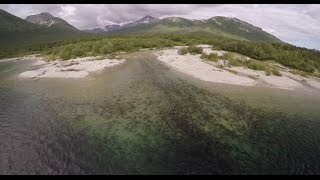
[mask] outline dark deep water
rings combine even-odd
[[[278,99],[267,103],[266,94],[254,89],[240,90],[235,86],[224,86],[214,89],[202,86],[164,66],[147,54],[143,55],[138,54],[123,65],[95,76],[91,79],[79,80],[19,80],[15,77],[22,71],[32,68],[29,62],[14,61],[10,62],[0,62],[0,174],[320,174],[320,112],[317,110],[320,104],[319,94],[302,97],[298,93],[283,99],[280,97],[291,92],[286,91],[278,96],[271,96]],[[246,102],[225,93],[225,87],[230,91],[256,93],[254,101]],[[239,96],[251,96],[240,94]]]

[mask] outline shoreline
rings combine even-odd
[[[160,54],[156,53],[157,59],[163,62],[173,68],[177,70],[185,73],[203,81],[214,82],[230,84],[248,86],[252,86],[257,85],[255,81],[249,78],[237,76],[229,72],[207,64],[207,63],[200,61],[200,55],[178,55],[178,50],[174,49],[165,50],[161,51]],[[163,52],[162,56],[161,52]]]
[[[44,61],[44,58],[40,57],[33,59],[37,61],[33,63],[32,66],[41,66],[37,69],[23,72],[17,77],[23,79],[29,78],[31,79],[38,78],[74,78],[72,79],[84,78],[90,75],[90,74],[99,72],[107,68],[110,68],[121,64],[125,62],[125,59],[110,59],[104,58],[100,56],[92,57],[77,58],[63,61],[55,60],[57,61],[48,62]]]
[[[31,60],[41,58],[43,57],[37,56],[40,54],[34,54],[30,55],[22,56],[11,58],[0,59],[0,64],[1,62],[16,61]]]
[[[156,57],[156,59],[162,62],[169,67],[203,81],[251,87],[256,86],[271,88],[275,88],[288,90],[303,89],[307,88],[320,91],[320,78],[312,77],[305,77],[289,72],[290,69],[286,67],[279,72],[283,75],[282,76],[266,75],[264,71],[250,69],[246,67],[229,67],[227,66],[221,67],[221,63],[223,64],[224,59],[221,59],[217,62],[207,61],[200,58],[201,54],[193,55],[188,53],[184,55],[178,54],[178,50],[186,46],[177,46],[154,51],[150,49],[143,49],[140,51],[151,51]],[[92,74],[121,64],[125,62],[125,59],[110,59],[99,56],[84,57],[66,60],[65,61],[59,60],[48,62],[42,57],[37,54],[32,55],[1,60],[0,62],[30,60],[36,60],[31,66],[38,66],[38,69],[24,72],[19,75],[18,78],[28,78],[32,79],[37,78],[74,78],[72,79],[84,78]],[[197,45],[203,48],[203,53],[206,54],[214,53],[221,57],[224,54],[228,51],[216,50],[212,50],[211,45]],[[243,56],[248,60],[250,60],[250,58]]]
[[[168,49],[162,50],[153,53],[159,61],[174,69],[191,76],[197,79],[208,82],[229,84],[250,87],[256,86],[288,90],[292,90],[310,88],[317,90],[320,90],[320,79],[313,77],[308,77],[308,78],[293,74],[287,71],[279,71],[283,76],[279,76],[271,75],[267,76],[264,71],[254,70],[250,69],[246,67],[226,67],[220,68],[218,63],[207,61],[200,58],[200,54],[196,55],[192,55],[188,53],[184,55],[178,54],[178,50],[183,47],[176,47]],[[220,55],[226,53],[226,51],[219,51],[213,50],[207,45],[198,45],[198,47],[202,47],[205,54],[215,53]]]

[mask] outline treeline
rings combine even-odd
[[[52,59],[68,59],[76,57],[92,56],[99,55],[111,54],[123,51],[128,52],[136,51],[143,48],[159,48],[177,46],[204,44],[208,44],[213,45],[214,49],[218,49],[240,53],[253,59],[265,61],[268,60],[272,60],[289,67],[309,73],[319,74],[320,68],[320,52],[316,50],[312,50],[293,46],[288,44],[245,41],[211,34],[207,34],[200,32],[191,32],[193,33],[176,34],[178,33],[156,34],[145,34],[122,36],[96,37],[92,38],[80,39],[68,41],[61,41],[38,45],[30,47],[24,50],[25,53],[36,52],[40,52],[44,55]],[[6,52],[1,52],[0,57],[6,57]]]
[[[111,54],[119,52],[131,52],[136,51],[140,49],[147,48],[160,48],[176,46],[191,45],[202,44],[210,42],[206,36],[196,36],[184,34],[157,34],[153,33],[151,34],[137,35],[133,35],[121,36],[121,35],[105,37],[99,37],[93,38],[89,40],[79,40],[69,41],[61,46],[61,44],[43,51],[43,54],[51,59],[68,59],[78,57],[92,56],[101,55]]]
[[[150,36],[144,35],[146,36],[135,36],[117,37],[119,36],[104,38],[96,38],[91,40],[74,42],[68,44],[55,47],[49,49],[43,53],[43,54],[51,59],[55,59],[60,58],[64,60],[77,57],[94,56],[101,55],[112,54],[120,52],[131,52],[136,51],[140,49],[147,48],[156,48],[171,47],[177,45],[184,45],[176,41],[165,38],[163,38],[156,36]]]
[[[256,42],[236,40],[232,40],[232,41],[221,38],[212,41],[212,45],[216,48],[228,51],[236,52],[249,57],[253,59],[262,60],[262,61],[271,60],[275,61],[285,66],[289,67],[306,72],[311,73],[319,73],[320,69],[320,52],[316,50],[312,50],[304,48],[296,47],[288,44],[272,43],[260,42]]]

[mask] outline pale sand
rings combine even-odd
[[[210,45],[207,45],[203,44],[201,45],[197,45],[197,47],[199,47],[203,48],[203,53],[207,55],[211,54],[212,53],[213,53],[219,56],[223,56],[224,54],[228,52],[229,51],[219,50],[213,50],[212,47],[214,46]]]
[[[299,81],[307,80],[308,79],[299,75],[293,74],[289,72],[286,72],[282,71],[281,74],[294,80]]]
[[[226,52],[227,54],[227,51],[219,50],[213,50],[210,48],[203,48],[203,53],[207,54],[208,55],[212,53],[213,53],[219,56],[223,56]]]
[[[204,62],[200,60],[200,55],[189,55],[191,54],[183,55],[179,55],[177,49],[171,49],[167,50],[163,50],[159,52],[155,53],[158,57],[159,60],[180,71],[190,75],[194,77],[205,81],[223,83],[239,85],[246,86],[253,86],[258,83],[254,80],[249,78],[236,75],[225,70],[220,69]]]
[[[189,47],[187,46],[173,46],[173,49],[179,49]]]
[[[139,49],[139,51],[144,51],[157,49],[155,48],[141,48],[143,49]]]
[[[297,81],[303,82],[314,88],[320,89],[320,78],[312,77],[308,77],[308,78],[298,75],[287,72],[280,72],[284,75],[288,77]]]
[[[198,45],[196,45],[197,47],[206,48],[212,48],[212,45],[202,44]]]
[[[78,58],[65,61],[60,61],[46,62],[42,60],[44,59],[40,59],[33,65],[38,65],[43,66],[36,70],[27,71],[20,74],[18,78],[83,78],[94,72],[98,72],[106,68],[112,67],[121,64],[126,61],[124,59],[120,60],[114,59],[106,59],[98,60],[102,57],[87,57],[83,58]]]
[[[215,67],[223,62],[217,63],[206,62],[201,59],[199,55],[192,55],[188,54],[184,55],[179,55],[178,52],[178,48],[164,50],[155,53],[158,59],[173,68],[187,74],[204,81],[223,83],[230,84],[246,86],[255,86],[259,84],[273,88],[292,90],[304,87],[300,80],[305,79],[304,83],[305,82],[312,86],[316,88],[320,88],[320,81],[316,78],[303,78],[297,75],[287,72],[280,72],[284,75],[282,77],[273,75],[267,76],[264,71],[258,71],[250,69],[243,67],[236,67],[226,68],[226,70]],[[235,74],[228,71],[228,69],[239,73],[240,74]],[[209,47],[204,46],[203,45],[204,49]]]
[[[315,88],[320,89],[320,79],[318,78],[309,78],[306,82],[307,84]]]
[[[267,85],[268,85],[273,88],[285,89],[292,90],[298,88],[302,88],[303,86],[302,84],[297,81],[285,76],[286,75],[281,76],[277,76],[273,75],[267,76],[264,71],[260,71],[254,70],[244,67],[230,67],[232,68],[227,68],[234,71],[253,76],[261,80]]]
[[[212,53],[214,53],[218,55],[219,56],[223,56],[226,52],[227,54],[227,51],[219,50],[214,50],[212,49],[212,45],[208,45],[202,44],[204,45],[196,45],[197,47],[201,47],[203,49],[203,53],[208,55]],[[173,49],[177,49],[186,48],[189,46],[174,46]]]

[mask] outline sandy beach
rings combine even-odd
[[[260,71],[254,70],[244,67],[227,67],[219,68],[219,66],[223,60],[219,60],[218,62],[213,62],[205,61],[200,58],[201,55],[190,55],[192,54],[180,55],[178,53],[178,49],[183,48],[178,46],[171,49],[168,49],[153,53],[157,56],[157,59],[163,62],[169,66],[177,70],[192,76],[196,78],[204,81],[229,84],[245,86],[256,86],[258,85],[273,88],[292,90],[305,87],[304,84],[307,84],[309,86],[320,90],[320,82],[319,78],[311,77],[306,78],[299,75],[293,74],[287,71],[279,71],[283,76],[279,76],[271,75],[267,76],[264,71]],[[207,54],[214,53],[221,56],[228,51],[224,51],[212,50],[212,47],[208,45],[197,45],[203,48],[203,53]],[[251,59],[245,56],[246,60],[250,60]]]
[[[123,59],[120,60],[116,59],[104,59],[101,57],[86,57],[84,58],[77,58],[64,61],[57,61],[47,62],[42,58],[38,58],[33,65],[36,66],[40,66],[40,68],[35,70],[29,71],[24,72],[19,75],[19,78],[82,78],[86,77],[91,73],[98,72],[104,69],[113,67],[121,64],[126,61]]]
[[[206,61],[200,58],[201,54],[195,55],[188,54],[184,55],[179,55],[178,50],[186,46],[176,46],[172,48],[154,52],[158,59],[172,68],[198,79],[209,82],[221,83],[245,86],[259,86],[291,90],[305,88],[310,88],[320,90],[320,78],[312,77],[303,77],[303,76],[291,73],[289,68],[283,67],[279,64],[274,64],[281,67],[280,74],[281,72],[282,76],[269,75],[268,77],[264,71],[253,70],[246,67],[231,67],[225,66],[222,56],[228,51],[218,50],[213,50],[211,45],[198,45],[198,47],[202,47],[204,55],[214,53],[222,58],[216,62],[210,61]],[[3,60],[3,61],[22,60],[36,60],[33,65],[40,67],[37,69],[24,72],[17,77],[22,78],[84,78],[93,73],[122,64],[126,59],[107,59],[99,56],[93,57],[76,58],[64,61],[57,60],[57,61],[48,62],[42,57],[34,55],[20,57]],[[243,56],[247,61],[251,58]],[[143,49],[144,52],[151,49]]]
[[[254,80],[246,77],[242,77],[208,64],[200,60],[200,55],[189,55],[191,54],[183,55],[179,55],[177,49],[171,49],[169,50],[164,50],[157,53],[156,54],[159,60],[167,64],[173,68],[190,75],[194,77],[205,81],[231,84],[247,86],[253,86],[258,83]]]
[[[273,88],[286,89],[292,90],[298,88],[302,88],[303,86],[301,83],[288,77],[284,76],[277,76],[273,75],[267,76],[264,71],[260,71],[254,70],[248,68],[242,67],[233,67],[229,68],[226,68],[244,74],[253,76],[262,81],[264,85],[268,86]]]

